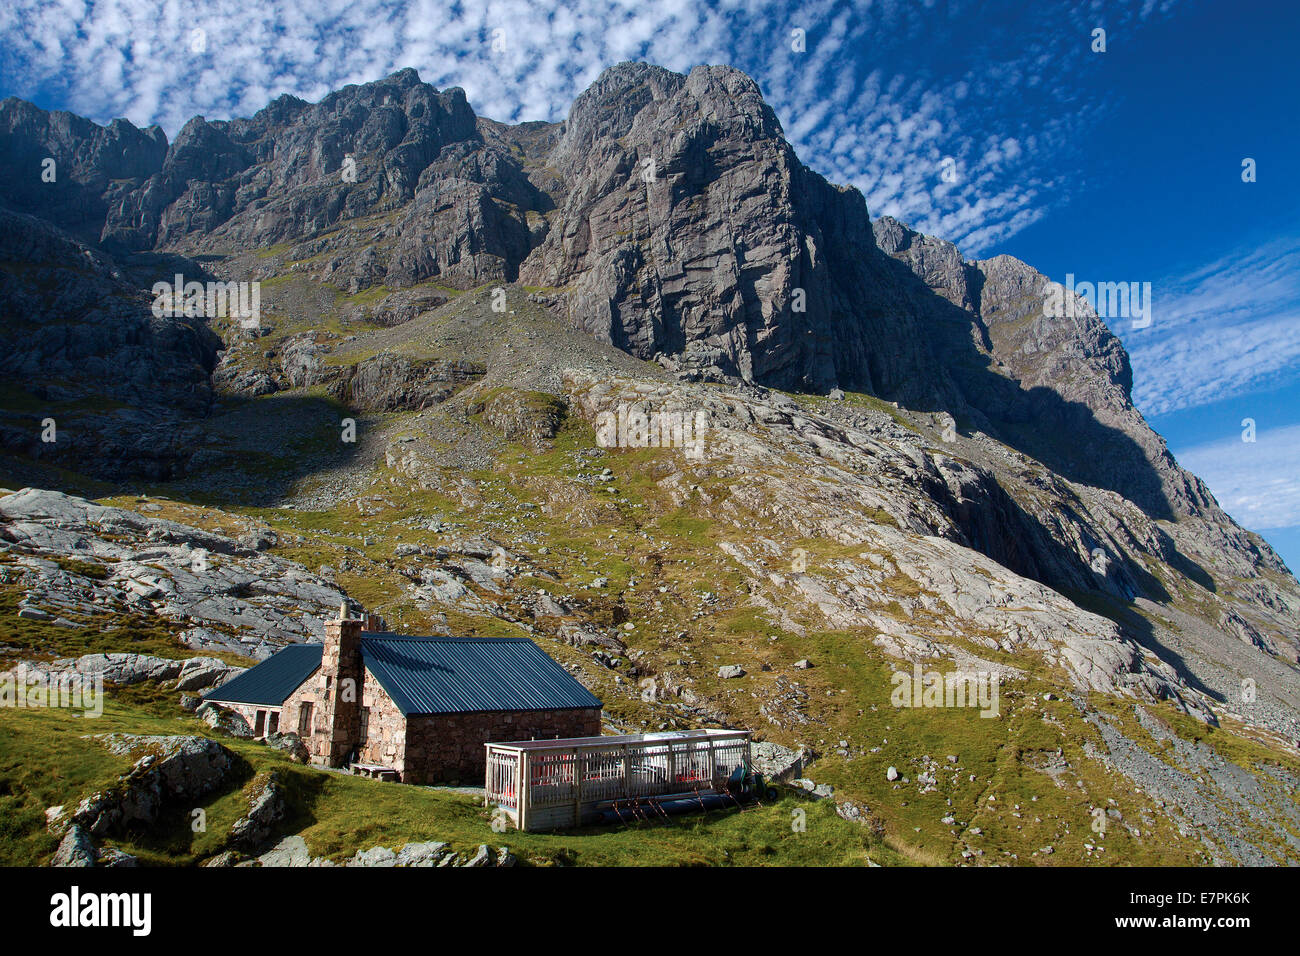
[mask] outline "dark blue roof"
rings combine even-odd
[[[386,633],[363,633],[362,651],[365,664],[404,715],[503,710],[546,710],[601,707],[601,701],[528,638],[409,637]]]
[[[531,640],[524,638],[411,637],[389,633],[365,632],[361,642],[363,662],[404,715],[503,710],[519,711],[601,707],[603,703]],[[278,706],[320,667],[323,647],[319,644],[294,644],[203,696],[213,701]]]
[[[278,706],[320,666],[323,647],[319,644],[293,644],[285,647],[271,657],[204,695],[204,699],[225,702]]]

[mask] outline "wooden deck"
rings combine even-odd
[[[545,830],[579,826],[608,808],[713,793],[740,792],[750,768],[750,735],[748,731],[696,730],[653,734],[491,743],[486,744],[486,804],[497,806],[518,829]]]

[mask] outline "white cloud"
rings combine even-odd
[[[1193,407],[1261,388],[1279,385],[1300,375],[1300,238],[1286,238],[1258,248],[1245,249],[1182,276],[1153,283],[1152,323],[1144,330],[1126,329],[1121,322],[1116,331],[1122,333],[1132,358],[1135,380],[1134,401],[1146,414],[1153,415]]]
[[[1300,425],[1256,432],[1256,442],[1246,442],[1237,438],[1196,446],[1178,455],[1179,463],[1202,478],[1211,489],[1222,507],[1245,527],[1258,531],[1300,526]]]
[[[1086,52],[1085,38],[1097,15],[1070,3],[1038,4],[1019,13],[1016,33],[994,29],[984,8],[972,0],[924,4],[895,0],[846,7],[835,0],[807,0],[793,7],[766,0],[721,0],[711,5],[680,0],[574,0],[550,11],[534,0],[486,0],[448,5],[442,0],[208,0],[189,4],[180,0],[11,0],[0,12],[0,60],[11,94],[44,99],[102,122],[121,115],[142,126],[157,122],[172,136],[195,113],[213,119],[250,115],[283,92],[313,101],[342,85],[373,80],[410,65],[435,87],[462,86],[477,114],[508,122],[563,119],[574,97],[605,67],[625,59],[644,59],[681,72],[703,63],[730,64],[755,75],[805,163],[834,180],[859,186],[873,215],[888,213],[959,244],[967,255],[977,255],[1044,215],[1044,197],[1066,201],[1065,190],[1049,188],[1072,143],[1101,107],[1062,87],[1030,82],[1049,64],[1058,76]],[[1168,2],[1107,13],[1108,28],[1135,28],[1149,16],[1167,15]],[[953,156],[962,174],[955,184],[941,182],[939,162]],[[191,53],[188,38],[195,27],[208,31],[207,52]],[[790,30],[807,30],[807,53],[790,49]],[[492,50],[493,30],[504,30],[505,52]]]

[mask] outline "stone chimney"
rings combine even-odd
[[[321,670],[323,707],[319,725],[327,731],[322,740],[313,734],[312,755],[328,766],[343,767],[359,744],[362,683],[361,635],[364,623],[362,618],[351,618],[345,601],[340,607],[338,619],[326,621]]]

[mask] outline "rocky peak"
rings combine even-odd
[[[882,251],[906,262],[915,274],[933,290],[961,309],[979,312],[978,293],[981,278],[953,244],[945,240],[918,233],[892,217],[882,215],[873,225],[873,234],[876,242]]]
[[[107,209],[117,195],[160,169],[167,151],[167,137],[157,125],[142,131],[123,118],[104,126],[64,111],[48,112],[12,96],[0,103],[0,163],[8,172],[0,199],[14,211],[33,213],[70,231],[82,239],[98,240]],[[53,159],[52,181],[45,175],[48,161]]]
[[[648,106],[664,101],[681,87],[684,78],[663,68],[636,62],[625,62],[604,70],[593,84],[575,99],[564,127],[564,134],[552,157],[565,169],[579,163],[584,153],[600,140],[616,140],[628,133],[635,118]]]

